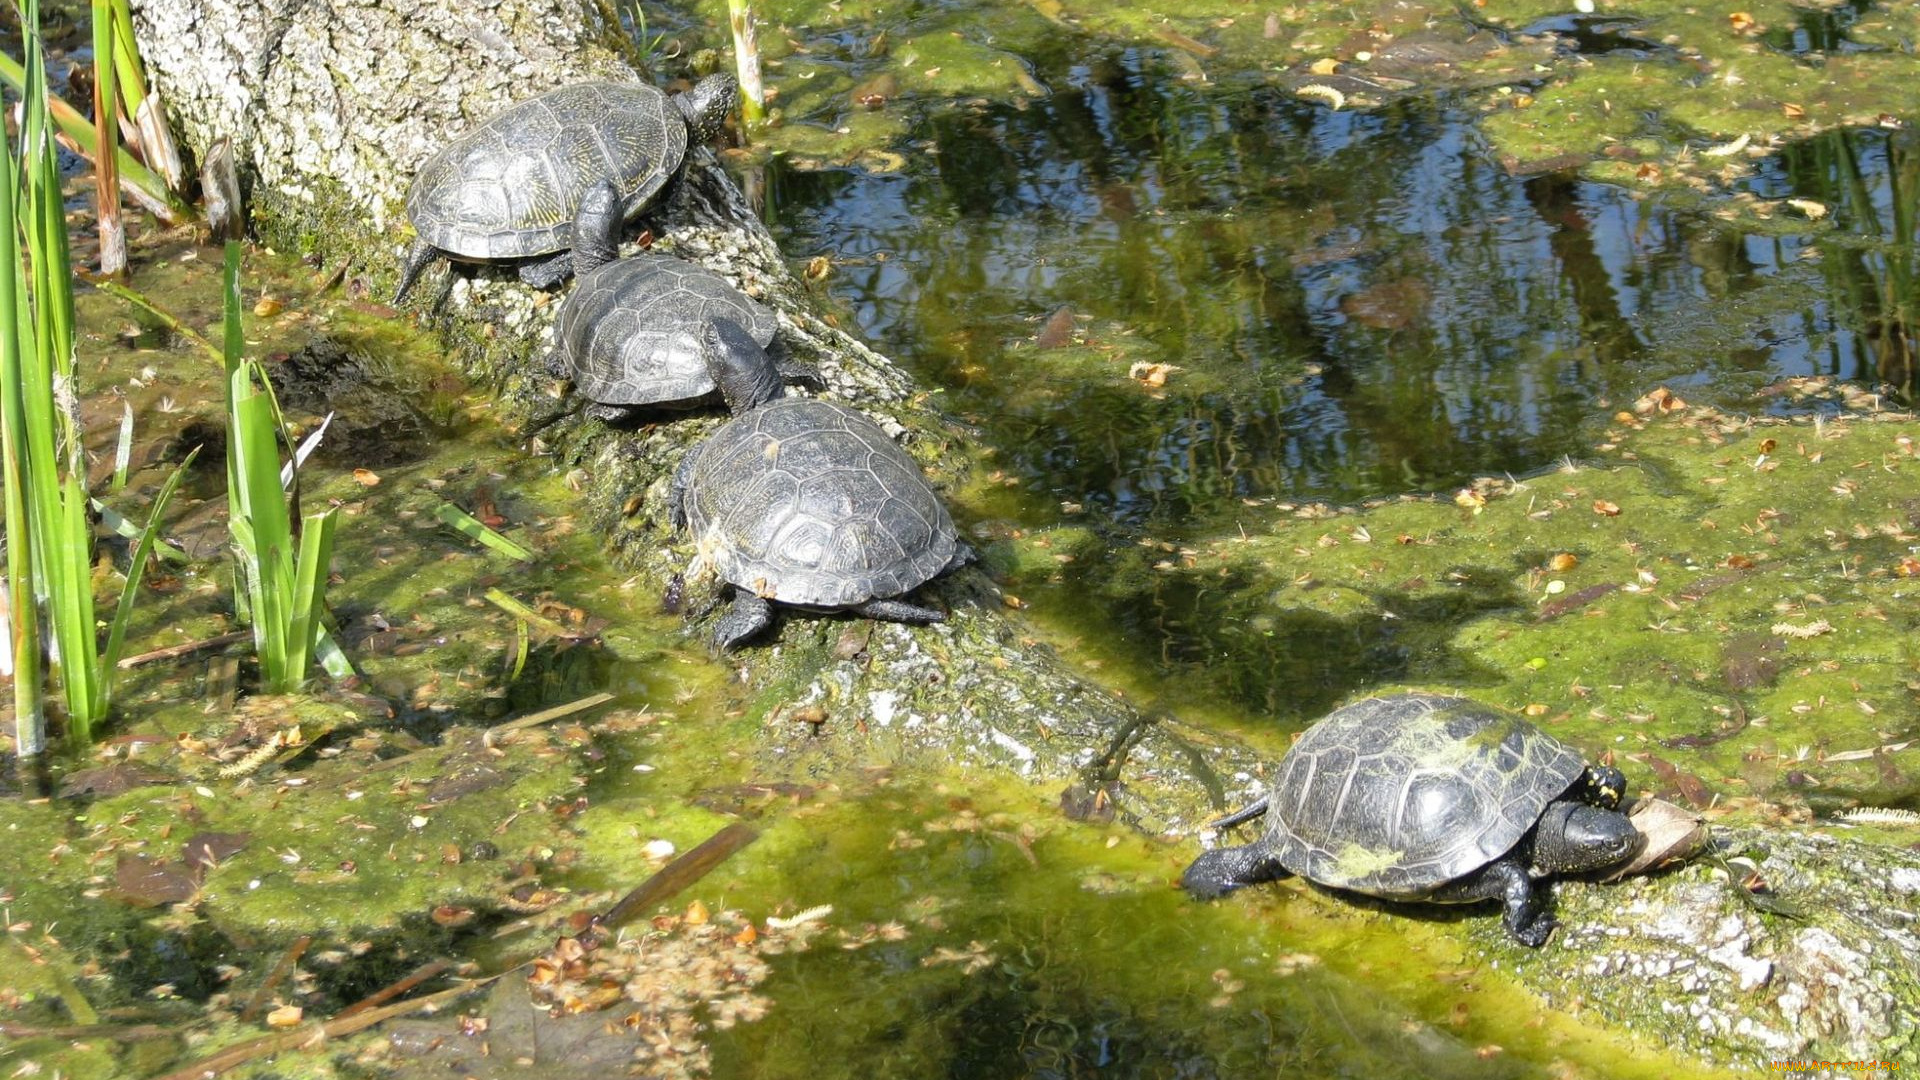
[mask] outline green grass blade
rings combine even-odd
[[[523,672],[529,656],[531,640],[529,625],[524,619],[516,619],[514,623],[515,629],[515,656],[509,676],[509,682],[517,681]]]
[[[534,553],[508,538],[498,533],[452,504],[442,502],[435,510],[436,519],[465,536],[477,541],[499,553],[518,561],[532,561]]]
[[[129,543],[137,543],[144,528],[135,524],[97,498],[90,499],[90,506],[100,524]],[[192,559],[184,552],[164,543],[157,543],[152,554],[165,561],[182,565],[191,563]]]
[[[337,508],[330,509],[304,518],[300,542],[300,553],[295,565],[289,638],[291,644],[289,666],[296,681],[303,677],[312,656],[317,635],[321,627],[321,610],[329,570]]]
[[[171,332],[198,346],[216,361],[225,361],[223,350],[176,316],[160,307],[147,297],[119,282],[100,281],[94,283],[96,288],[145,311],[159,320]]]
[[[116,444],[115,463],[109,491],[117,494],[125,488],[130,467],[132,444],[134,433],[134,416],[130,403],[123,402],[123,415]]]
[[[20,364],[17,371],[24,439],[15,448],[23,460],[28,531],[34,555],[35,594],[44,606],[50,658],[66,702],[71,736],[84,745],[105,711],[105,691],[99,676],[91,583],[92,534],[88,516],[84,455],[73,407],[73,311],[63,191],[55,151],[37,1],[23,5],[24,57],[20,127],[20,189],[14,193],[15,225],[25,237],[28,268],[16,281],[16,331],[20,336]]]
[[[329,629],[323,623],[316,636],[316,657],[323,669],[332,677],[338,680],[353,677],[357,672]]]
[[[111,691],[110,680],[123,650],[125,634],[145,570],[156,547],[161,522],[172,497],[199,452],[196,447],[164,482],[152,505],[147,522],[132,551],[120,597],[109,631],[106,645],[99,658],[101,681],[109,698]]]
[[[491,588],[484,594],[484,598],[528,625],[552,636],[565,639],[579,637],[576,633],[558,622],[543,615],[497,588]]]
[[[31,312],[27,302],[19,243],[19,164],[6,126],[0,123],[0,147],[5,149],[6,165],[0,176],[0,322],[0,428],[0,471],[3,475],[6,520],[14,524],[6,531],[8,627],[12,663],[16,753],[23,757],[38,755],[45,747],[44,707],[40,657],[40,625],[36,603],[33,533],[29,520],[26,466],[27,443],[22,372],[31,344]]]

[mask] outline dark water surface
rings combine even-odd
[[[1014,513],[1025,529],[1071,520],[1099,527],[1110,549],[1232,533],[1252,500],[1354,500],[1413,491],[1443,491],[1481,475],[1524,474],[1585,453],[1610,415],[1657,385],[1738,411],[1766,408],[1752,393],[1786,375],[1828,375],[1912,394],[1920,144],[1912,131],[1868,129],[1824,135],[1767,159],[1740,190],[1764,200],[1808,199],[1818,207],[1733,213],[1692,194],[1655,194],[1585,181],[1570,172],[1514,177],[1493,160],[1467,107],[1423,98],[1368,111],[1335,111],[1276,90],[1225,89],[1185,81],[1155,53],[1118,48],[1038,70],[1053,95],[1033,103],[948,105],[919,120],[898,173],[774,166],[767,180],[767,217],[791,258],[831,258],[827,289],[863,332],[949,396],[951,410],[977,424],[1028,497]],[[1155,627],[1135,658],[1156,672],[1239,659],[1206,618],[1169,629],[1162,613],[1088,604],[1071,588],[1037,612],[1102,637],[1104,627]],[[1159,389],[1128,377],[1137,364],[1175,365]]]

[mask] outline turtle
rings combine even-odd
[[[1501,713],[1463,697],[1413,693],[1366,699],[1335,711],[1305,731],[1281,761],[1266,796],[1215,824],[1226,828],[1268,814],[1266,832],[1252,843],[1206,851],[1185,870],[1181,884],[1198,898],[1214,898],[1238,888],[1297,874],[1318,884],[1392,900],[1448,903],[1503,901],[1505,930],[1530,948],[1544,944],[1556,923],[1543,909],[1535,878],[1601,870],[1619,865],[1635,855],[1644,840],[1619,807],[1626,780],[1617,768],[1587,765],[1580,754],[1519,717]]]
[[[439,254],[462,260],[524,260],[517,270],[522,281],[543,288],[559,283],[573,270],[567,251],[581,195],[603,178],[615,182],[623,205],[623,221],[632,219],[654,202],[685,161],[689,145],[709,141],[720,131],[738,90],[733,76],[716,72],[685,92],[669,95],[647,84],[603,81],[575,83],[513,104],[438,151],[422,165],[409,190],[405,207],[418,235],[406,258],[393,302],[401,302],[426,264]]]
[[[711,320],[726,319],[741,327],[761,350],[773,344],[778,326],[773,313],[711,270],[679,258],[647,251],[625,259],[616,259],[621,216],[618,194],[611,182],[602,181],[581,198],[574,234],[575,286],[561,305],[553,327],[554,345],[545,362],[554,377],[571,379],[575,392],[589,400],[583,412],[609,424],[628,420],[650,408],[687,408],[715,397],[717,388],[705,362],[702,328]],[[781,364],[778,369],[785,380],[820,386],[818,372],[801,364]]]
[[[916,465],[873,420],[854,408],[817,398],[787,396],[775,366],[746,330],[731,320],[717,319],[702,328],[706,362],[733,416],[685,455],[672,480],[669,502],[673,525],[688,528],[701,560],[734,590],[733,606],[717,620],[711,641],[722,652],[753,638],[772,623],[771,603],[822,611],[846,610],[871,618],[923,625],[944,621],[944,613],[900,598],[931,579],[970,560],[946,509]]]

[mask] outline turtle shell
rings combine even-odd
[[[763,348],[771,344],[778,326],[772,313],[710,270],[677,258],[645,253],[605,264],[582,276],[555,319],[554,337],[579,392],[591,401],[624,406],[688,402],[711,394],[716,388],[705,361],[700,334],[710,320],[725,318],[739,325]]]
[[[408,193],[406,210],[422,240],[451,255],[472,259],[510,259],[542,255],[570,248],[578,200],[587,189],[604,177],[616,183],[629,219],[652,201],[685,158],[690,132],[679,108],[659,89],[640,83],[588,82],[566,86],[512,105],[435,153],[421,168]]]
[[[1565,794],[1586,771],[1583,756],[1521,718],[1496,712],[1465,698],[1410,694],[1364,700],[1331,714],[1304,732],[1280,763],[1268,805],[1268,835],[1274,856],[1290,871],[1321,884],[1389,898],[1413,899],[1477,870],[1511,850],[1536,823],[1547,805]]]
[[[684,509],[701,557],[724,579],[768,599],[806,607],[839,608],[904,594],[940,573],[955,556],[958,535],[946,510],[915,464],[874,421],[852,408],[812,398],[780,398],[731,419],[697,449],[686,480]]]

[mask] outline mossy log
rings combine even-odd
[[[220,137],[235,139],[256,230],[266,243],[313,253],[373,287],[390,288],[408,239],[401,202],[415,167],[443,142],[511,101],[583,77],[634,78],[608,7],[580,0],[514,0],[458,5],[399,0],[133,0],[143,47],[187,145],[201,155]],[[1908,851],[1787,827],[1717,832],[1722,848],[1755,854],[1761,874],[1800,910],[1783,915],[1754,908],[1736,876],[1708,862],[1623,885],[1564,884],[1556,890],[1564,928],[1546,948],[1531,954],[1500,939],[1495,919],[1462,922],[1491,960],[1549,996],[1693,1053],[1753,1069],[1785,1057],[1916,1060],[1920,1046],[1920,941],[1910,913],[1920,902],[1920,858]],[[947,624],[922,628],[798,617],[781,625],[779,643],[730,658],[762,711],[815,705],[842,721],[827,740],[766,727],[769,769],[827,770],[849,762],[916,762],[1010,770],[1038,784],[1068,788],[1067,806],[1082,815],[1117,815],[1157,836],[1184,837],[1222,801],[1248,796],[1262,771],[1252,748],[1165,717],[1145,717],[1131,704],[1077,677],[1008,617],[992,583],[976,568],[926,590],[954,612]],[[828,323],[712,153],[701,149],[654,226],[658,247],[717,269],[777,311],[787,348],[822,371],[830,394],[859,405],[901,438],[939,484],[960,485],[983,463],[964,430],[939,412],[898,367]],[[666,524],[666,482],[680,455],[719,422],[711,413],[626,432],[568,419],[542,433],[548,452],[589,472],[583,508],[623,560],[665,581],[685,563]],[[499,270],[457,272],[435,322],[473,376],[495,388],[508,424],[552,408],[540,364],[552,303]],[[432,303],[439,279],[431,274],[415,291],[422,305]],[[1125,768],[1103,766],[1120,749]]]

